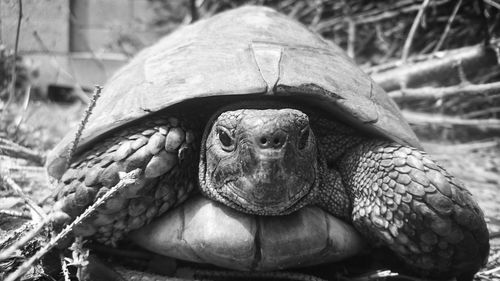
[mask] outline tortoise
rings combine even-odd
[[[481,209],[461,183],[423,152],[418,139],[388,95],[338,47],[295,21],[269,8],[259,7],[242,7],[183,27],[141,52],[113,76],[107,84],[80,139],[80,143],[68,166],[67,155],[74,133],[68,134],[49,155],[47,165],[48,174],[58,182],[60,190],[53,208],[71,220],[120,181],[121,174],[136,170],[140,175],[120,193],[98,208],[97,212],[74,230],[75,234],[113,245],[126,236],[145,248],[167,256],[239,270],[268,271],[332,262],[355,255],[368,245],[386,247],[414,273],[424,276],[469,280],[485,264],[489,250],[488,232]]]

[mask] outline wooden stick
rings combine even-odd
[[[31,86],[30,84],[25,88],[23,97],[22,110],[18,111],[17,114],[16,118],[14,134],[18,132],[20,126],[24,120],[29,104],[31,97]]]
[[[456,68],[459,64],[468,72],[474,72],[478,69],[498,65],[498,60],[497,55],[494,47],[500,45],[500,40],[495,40],[491,46],[485,47],[483,44],[474,46],[436,53],[432,58],[424,61],[402,65],[402,63],[392,62],[394,68],[371,74],[374,81],[387,91],[391,91],[399,89],[402,82],[406,82],[408,87],[413,87],[420,84],[447,79],[456,75]]]
[[[494,1],[490,0],[484,0],[484,4],[485,3],[495,8],[500,10],[500,4]]]
[[[24,200],[25,204],[29,206],[32,211],[34,211],[31,213],[37,215],[32,217],[36,218],[35,222],[39,222],[47,220],[47,215],[43,209],[35,202],[23,192],[20,186],[9,177],[4,175],[0,175],[2,182],[3,182],[13,191],[20,197]]]
[[[500,139],[495,139],[493,140],[481,141],[464,143],[456,144],[438,144],[429,142],[429,143],[424,142],[423,145],[427,152],[431,153],[434,156],[440,154],[453,154],[460,153],[467,154],[474,150],[487,149],[495,147],[500,145]]]
[[[467,119],[472,118],[478,117],[479,116],[497,113],[500,113],[500,106],[495,106],[497,107],[491,107],[480,110],[473,111],[463,114],[462,113],[462,117]]]
[[[438,114],[421,113],[417,112],[403,110],[405,111],[402,111],[403,115],[409,123],[414,124],[422,125],[429,124],[433,124],[446,126],[455,125],[461,126],[476,127],[481,129],[492,130],[500,130],[500,119],[465,119],[449,116]]]
[[[452,13],[449,18],[447,22],[447,24],[442,35],[441,36],[438,42],[433,50],[433,53],[438,52],[441,47],[447,37],[448,34],[451,28],[451,24],[452,24],[459,9],[462,3],[462,0],[459,0],[456,4]]]
[[[0,138],[0,155],[3,155],[15,158],[19,158],[27,160],[44,166],[45,160],[45,155],[41,153],[31,149],[25,147],[4,138]]]
[[[388,93],[390,97],[396,100],[402,100],[427,99],[439,99],[451,96],[458,95],[465,95],[469,96],[474,95],[474,96],[481,95],[487,96],[491,94],[495,94],[500,92],[500,82],[492,82],[494,83],[480,84],[471,84],[461,85],[446,87],[425,87],[408,89],[393,91]]]
[[[350,20],[348,22],[348,40],[347,53],[350,58],[355,59],[355,50],[356,30],[356,24],[354,21]]]
[[[420,25],[421,19],[425,11],[425,10],[429,4],[430,0],[424,0],[420,7],[418,12],[413,23],[409,32],[409,34],[405,42],[402,53],[402,59],[400,59],[404,62],[406,62],[416,31],[419,25]]]

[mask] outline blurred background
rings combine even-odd
[[[449,170],[465,182],[484,209],[491,232],[492,252],[489,265],[478,278],[500,278],[500,155],[500,68],[499,64],[500,32],[500,0],[353,0],[349,1],[299,0],[270,1],[156,0],[0,0],[0,175],[7,175],[23,186],[26,193],[41,201],[47,185],[42,165],[45,153],[71,128],[77,126],[88,103],[95,85],[104,85],[106,80],[140,50],[182,26],[242,5],[263,5],[271,7],[298,20],[325,38],[336,43],[384,88],[400,107],[404,115],[423,142],[425,149]],[[23,204],[17,205],[0,200],[0,209],[23,208]],[[0,196],[10,196],[9,187],[0,179]]]
[[[90,92],[95,84],[103,84],[115,70],[141,49],[181,26],[225,10],[248,4],[270,6],[300,21],[325,37],[341,46],[365,69],[401,58],[403,47],[415,18],[424,2],[419,0],[349,1],[296,0],[274,1],[153,0],[23,0],[19,37],[16,32],[19,16],[19,0],[0,0],[0,45],[3,63],[1,73],[4,80],[8,80],[8,69],[17,38],[18,42],[17,52],[23,61],[22,67],[26,68],[19,78],[19,85],[27,78],[33,90],[43,97],[62,89],[76,87]],[[488,30],[491,37],[498,35],[500,1],[485,0],[481,7],[481,1],[432,0],[427,4],[413,39],[410,55],[429,54],[439,51],[477,44],[485,40]]]

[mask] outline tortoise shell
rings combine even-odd
[[[301,24],[271,9],[262,7],[245,7],[211,17],[181,28],[140,53],[109,80],[82,134],[78,150],[84,150],[86,146],[110,131],[151,114],[188,100],[219,96],[273,96],[285,98],[299,97],[363,130],[378,134],[402,144],[420,147],[419,141],[402,116],[396,105],[379,86],[352,61],[338,46],[324,40]],[[74,137],[73,133],[66,136],[48,156],[47,167],[50,176],[59,179],[65,170],[67,153]]]

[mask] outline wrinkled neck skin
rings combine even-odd
[[[320,180],[319,176],[318,151],[314,134],[310,127],[308,116],[300,110],[289,108],[279,108],[261,105],[251,108],[227,109],[214,115],[206,127],[202,141],[199,169],[199,180],[202,193],[206,196],[244,213],[260,215],[283,215],[291,213],[313,202],[317,192]]]

